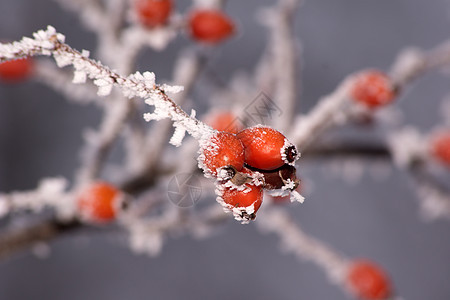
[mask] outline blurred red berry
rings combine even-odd
[[[444,164],[448,166],[450,166],[450,131],[446,131],[448,132],[441,132],[435,135],[432,139],[431,143],[431,147],[432,155],[438,160]]]
[[[219,112],[209,115],[206,121],[207,125],[208,124],[215,129],[219,131],[229,132],[234,134],[238,133],[242,129],[238,121],[238,119],[232,112],[226,111],[222,111],[224,112]]]
[[[119,205],[118,201],[120,192],[115,186],[105,182],[95,182],[86,188],[81,194],[78,199],[78,207],[80,214],[86,221],[97,223],[105,223],[115,219]]]
[[[192,12],[189,20],[189,28],[191,37],[195,40],[209,44],[216,44],[228,38],[233,34],[234,30],[234,23],[227,15],[222,12],[218,10],[197,10]]]
[[[205,143],[201,146],[200,153],[200,160],[207,172],[216,177],[217,173],[220,168],[228,166],[232,166],[235,170],[239,171],[243,168],[244,162],[244,148],[240,140],[234,134],[225,132],[217,132]]]
[[[347,282],[349,287],[356,295],[362,299],[371,300],[387,299],[391,294],[391,283],[386,273],[376,264],[368,260],[357,260],[351,263],[347,276]]]
[[[298,153],[296,147],[287,140],[285,136],[273,128],[261,126],[256,126],[254,127],[247,128],[238,133],[237,136],[241,141],[244,146],[245,152],[245,163],[254,168],[264,170],[271,170],[276,169],[284,165],[293,163],[298,157]]]
[[[160,26],[166,24],[169,17],[172,11],[173,7],[173,0],[137,0],[135,4],[135,11],[141,24],[148,27],[155,27]]]
[[[17,82],[25,79],[30,76],[33,70],[33,62],[31,58],[21,58],[23,59],[12,60],[0,63],[0,79],[7,81],[13,82]]]
[[[380,106],[385,105],[393,101],[395,97],[395,93],[393,89],[389,78],[383,73],[377,70],[371,70],[360,73],[355,79],[354,85],[351,90],[351,95],[354,100],[370,108],[375,108]]]

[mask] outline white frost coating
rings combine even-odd
[[[232,181],[228,181],[222,184],[221,183],[221,187],[226,188],[232,190],[240,191],[246,193],[250,192],[251,190],[251,189],[247,184],[237,185],[232,182]]]
[[[82,73],[82,71],[76,71],[74,77],[66,70],[62,70],[55,66],[55,64],[48,61],[35,61],[35,79],[61,93],[69,100],[76,101],[83,104],[99,100],[97,93],[97,89],[91,84],[75,85],[69,83],[75,79],[78,75],[80,82],[86,75],[77,74],[78,72]]]
[[[156,230],[151,230],[144,224],[137,222],[130,227],[129,226],[130,236],[130,243],[131,249],[137,253],[142,254],[147,254],[151,256],[155,256],[160,253],[163,245],[163,237],[161,233]]]
[[[320,132],[337,123],[340,123],[348,111],[343,110],[344,107],[349,101],[348,93],[353,83],[354,75],[351,75],[343,81],[333,93],[321,99],[311,112],[306,115],[299,118],[292,127],[292,131],[289,135],[294,144],[303,149],[311,142],[314,137],[320,135]],[[341,115],[338,114],[340,111]]]
[[[290,196],[290,200],[291,202],[295,202],[304,203],[305,199],[302,195],[295,190],[292,190]]]
[[[210,158],[216,154],[217,154],[218,149],[218,145],[212,141],[214,141],[214,136],[218,132],[213,130],[211,132],[207,132],[198,142],[199,142],[199,148],[198,153],[199,155],[197,160],[198,162],[198,167],[203,170],[204,170],[204,173],[205,177],[209,178],[213,178],[213,175],[214,171],[221,171],[219,170],[211,170],[206,166],[205,161],[206,157],[205,154],[206,152]]]
[[[85,83],[87,78],[87,74],[83,71],[76,71],[75,70],[74,75],[72,82],[75,84],[80,84]]]
[[[14,59],[23,57],[37,53],[41,55],[45,55],[47,56],[51,55],[54,48],[54,44],[49,40],[55,36],[59,41],[64,42],[65,37],[61,34],[55,32],[57,31],[51,26],[48,26],[46,31],[40,30],[33,34],[34,39],[29,38],[25,37],[18,41],[8,44],[0,44],[0,62],[11,59]]]
[[[62,68],[67,66],[70,65],[71,65],[72,61],[70,57],[64,55],[54,54],[54,58],[56,63],[58,67]]]
[[[276,189],[278,190],[271,190],[265,191],[265,193],[273,197],[283,197],[288,196],[290,195],[290,191],[281,189]]]
[[[146,119],[156,119],[169,118],[180,126],[184,126],[187,132],[192,135],[195,139],[201,139],[213,131],[210,127],[196,119],[189,116],[169,98],[165,94],[161,87],[154,84],[154,74],[149,72],[144,74],[136,73],[126,78],[112,71],[105,67],[100,63],[86,57],[87,53],[80,53],[63,43],[65,37],[57,33],[53,27],[48,27],[47,31],[38,31],[35,35],[35,40],[25,38],[20,42],[16,42],[12,44],[0,44],[0,61],[14,57],[21,57],[29,55],[48,55],[53,54],[55,58],[61,65],[72,64],[78,73],[82,71],[86,73],[88,77],[94,80],[94,84],[99,86],[98,95],[108,95],[111,91],[113,85],[118,85],[125,96],[130,98],[135,97],[147,98],[147,103],[151,105],[155,105],[155,112],[150,115],[146,114]],[[165,84],[164,88],[169,91],[174,92],[180,91],[181,87],[171,87]],[[157,113],[161,113],[158,117]]]
[[[407,48],[400,53],[391,69],[389,76],[395,84],[403,85],[407,81],[411,80],[414,75],[421,69],[424,67],[425,60],[424,59],[424,55],[422,51],[418,49],[414,48]]]
[[[417,188],[420,203],[421,213],[422,216],[425,220],[430,221],[436,220],[440,218],[450,219],[450,197],[442,192],[427,184],[422,183],[418,183]]]
[[[7,196],[3,195],[0,195],[0,218],[4,217],[5,216],[9,213],[10,209],[10,207]]]
[[[63,178],[47,178],[42,180],[41,180],[36,190],[21,192],[14,192],[7,194],[0,195],[0,216],[3,216],[9,213],[28,209],[39,212],[46,207],[50,207],[54,208],[59,216],[63,218],[67,218],[74,215],[74,209],[72,201],[65,192],[67,185],[67,180]]]
[[[218,10],[222,8],[223,4],[223,0],[194,0],[194,7],[195,7],[203,9],[213,9]]]
[[[408,126],[400,130],[394,132],[389,135],[388,140],[388,144],[392,154],[395,162],[397,166],[401,167],[405,167],[409,165],[412,161],[418,158],[424,157],[426,154],[426,145],[424,137],[413,127]]]
[[[186,131],[184,127],[175,125],[175,129],[173,134],[170,140],[169,139],[169,143],[177,147],[181,146],[183,138],[184,138]]]
[[[98,86],[99,87],[98,91],[98,95],[101,96],[107,96],[111,93],[113,85],[113,82],[111,78],[100,78],[95,80],[94,79],[94,84]]]
[[[151,29],[145,28],[141,26],[136,25],[126,29],[123,33],[122,38],[121,44],[125,46],[123,50],[131,53],[139,49],[143,46],[147,46],[157,51],[164,50],[173,39],[177,37],[177,32],[176,28],[168,27],[159,27]]]
[[[162,84],[164,85],[161,85],[161,89],[165,91],[164,92],[172,94],[176,94],[181,92],[185,89],[184,88],[183,86],[171,86],[166,84]]]

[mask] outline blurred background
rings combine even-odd
[[[230,220],[209,239],[199,241],[189,237],[174,237],[167,240],[161,255],[155,258],[133,254],[127,247],[122,236],[112,231],[63,237],[51,243],[50,255],[43,258],[31,252],[22,253],[0,264],[0,299],[11,300],[34,299],[249,299],[351,299],[329,282],[322,270],[308,262],[294,262],[295,258],[280,251],[278,239],[273,235],[262,235],[253,224],[244,226]],[[425,222],[420,217],[416,195],[408,175],[394,167],[386,167],[384,176],[371,176],[370,168],[377,162],[365,161],[360,180],[351,182],[332,172],[334,162],[327,160],[301,161],[298,165],[299,175],[311,184],[311,191],[304,205],[289,205],[290,212],[306,231],[349,257],[368,257],[380,263],[392,276],[396,289],[406,300],[450,300],[450,224],[446,221]],[[301,111],[306,112],[324,95],[330,93],[347,74],[368,67],[387,69],[401,49],[411,45],[428,50],[449,38],[450,0],[308,0],[299,9],[294,29],[301,42]],[[68,102],[56,92],[36,82],[31,81],[13,86],[0,83],[0,191],[33,189],[41,178],[61,175],[71,179],[80,161],[79,152],[83,129],[97,126],[101,111],[94,105],[82,106]],[[0,5],[0,40],[16,40],[50,24],[66,35],[66,42],[77,49],[95,49],[95,36],[80,25],[78,17],[61,9],[59,5],[49,0],[1,0]],[[220,81],[227,82],[237,70],[252,71],[266,42],[266,31],[253,17],[259,7],[275,4],[267,0],[229,0],[225,10],[239,23],[239,35],[215,50],[208,67]],[[439,104],[448,94],[449,77],[433,72],[415,81],[397,104],[405,114],[405,121],[426,132],[440,121]],[[147,51],[140,56],[139,69],[154,71],[160,79],[170,78],[173,61],[179,50],[192,42],[182,35],[162,53]],[[210,81],[205,73],[193,94],[201,98]],[[191,2],[178,0],[177,9],[184,10]]]

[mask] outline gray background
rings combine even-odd
[[[277,239],[271,235],[261,235],[253,225],[245,226],[230,222],[209,239],[198,241],[188,238],[169,239],[161,255],[153,259],[132,254],[115,234],[95,235],[64,238],[52,243],[52,255],[43,261],[27,252],[0,264],[0,299],[10,300],[29,299],[239,299],[349,299],[338,288],[328,283],[323,272],[309,262],[295,262],[293,256],[279,251]],[[292,206],[291,212],[307,231],[350,257],[369,257],[381,263],[390,273],[400,294],[409,300],[450,299],[450,229],[448,221],[425,223],[419,217],[416,198],[407,175],[394,169],[384,180],[375,180],[365,174],[357,185],[349,185],[340,178],[326,175],[327,162],[300,162],[300,173],[314,183],[314,191],[303,205]],[[399,50],[410,44],[427,49],[448,38],[450,2],[443,0],[310,0],[299,10],[296,31],[303,44],[302,70],[303,74],[302,108],[306,110],[313,106],[318,97],[331,91],[346,74],[370,66],[387,68]],[[0,84],[0,191],[34,188],[40,177],[62,175],[71,178],[79,159],[78,152],[82,128],[98,124],[99,111],[93,106],[78,106],[65,102],[61,96],[44,86],[31,82],[10,87]],[[80,27],[76,17],[63,11],[54,2],[41,0],[0,0],[0,39],[17,39],[49,24],[66,34],[68,43],[77,48],[94,49],[94,36]],[[216,54],[210,66],[224,81],[237,69],[251,70],[265,41],[264,30],[251,18],[256,7],[274,2],[257,0],[239,1],[229,1],[228,10],[233,17],[239,20],[243,34],[224,45]],[[407,120],[425,131],[438,121],[438,104],[447,92],[448,77],[431,74],[418,80],[399,104],[406,113]],[[151,53],[143,56],[141,69],[150,69],[163,78],[170,75],[168,64],[181,46],[189,42],[182,36],[163,54]]]

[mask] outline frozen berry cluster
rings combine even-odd
[[[292,192],[294,193],[299,184],[294,165],[299,156],[297,149],[282,133],[270,127],[258,125],[253,127],[247,128],[235,133],[223,131],[216,131],[202,143],[200,148],[199,165],[204,171],[206,175],[217,179],[217,186],[216,190],[218,202],[227,210],[232,211],[236,219],[245,223],[256,218],[256,213],[262,204],[263,196],[263,190],[279,190],[285,193]]]

